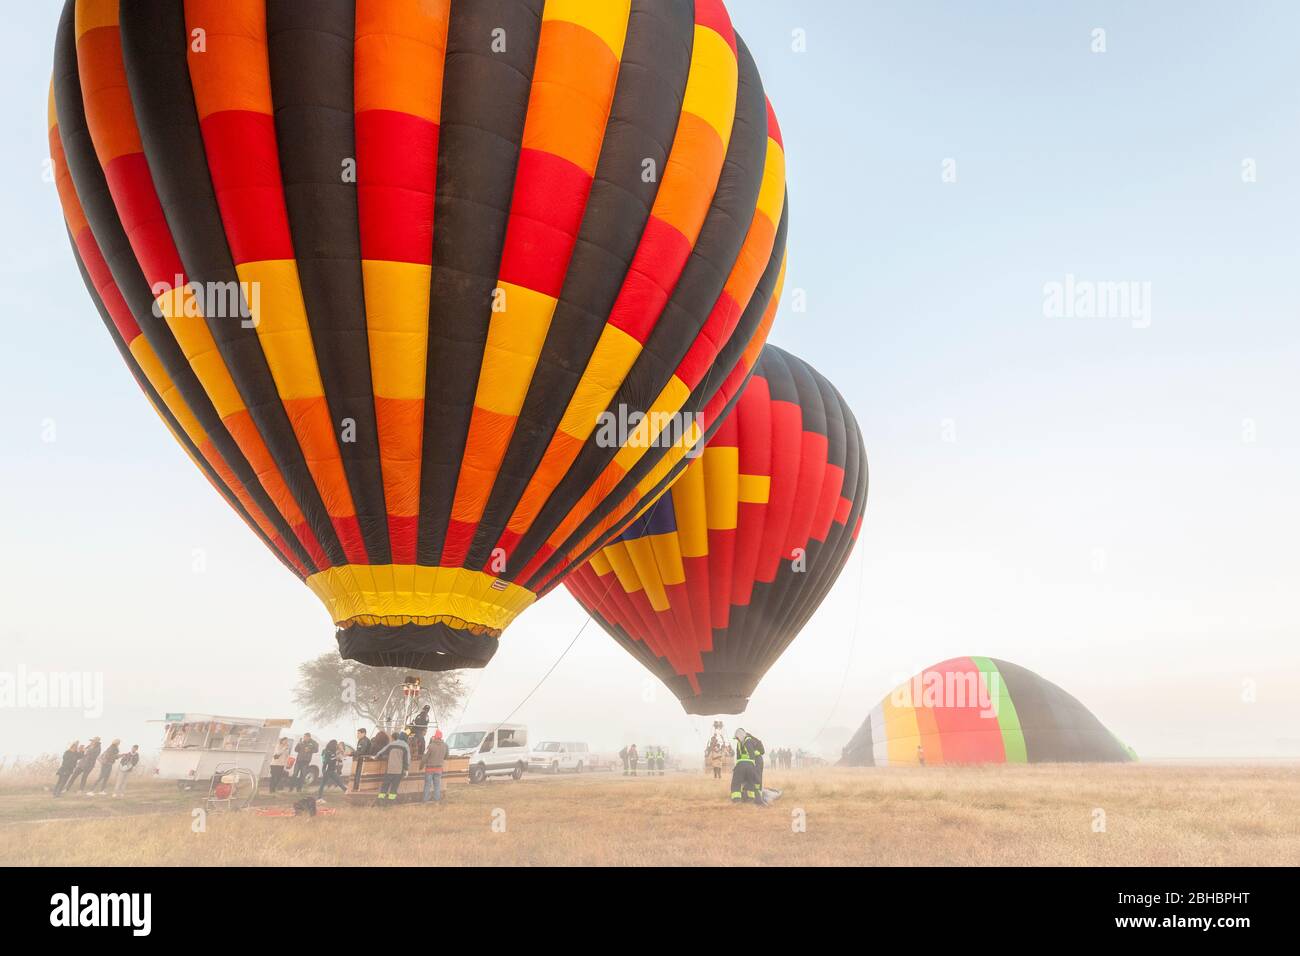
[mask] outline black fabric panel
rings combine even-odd
[[[718,382],[723,382],[737,366],[755,335],[774,294],[784,260],[788,218],[783,209],[769,262],[732,336],[723,347],[715,364]],[[744,380],[708,425],[696,447],[705,446],[735,406],[762,359],[762,352]],[[566,544],[531,577],[526,585],[531,588],[539,581],[595,526],[595,521],[582,523]],[[572,567],[579,566],[598,550],[614,539],[630,525],[636,513],[634,508],[628,520],[609,530],[566,565]],[[714,396],[716,390],[708,379],[694,390],[682,410],[684,414],[699,414]],[[652,463],[642,459],[616,488],[612,495],[618,500],[627,495],[652,467]],[[690,463],[690,457],[678,461],[643,499],[654,500],[675,481]],[[555,577],[542,593],[547,593],[562,580],[563,575]]]
[[[75,0],[67,0],[56,37],[53,83],[59,127],[71,178],[93,234],[125,302],[181,396],[232,471],[307,568],[315,571],[316,565],[270,501],[236,443],[232,439],[163,319],[154,314],[154,296],[135,258],[117,212],[89,135],[81,94],[74,30]]]
[[[392,563],[373,395],[361,263],[356,183],[343,182],[343,161],[356,158],[354,127],[354,86],[355,0],[317,0],[309,5],[296,0],[267,0],[268,49],[277,136],[289,221],[313,344],[366,551],[372,564]],[[341,440],[343,420],[355,421],[355,442]]]
[[[875,766],[873,731],[871,718],[869,715],[850,740],[842,749],[841,759],[836,764],[842,766],[869,767]]]
[[[1125,762],[1132,758],[1116,737],[1078,700],[1058,686],[1023,667],[1000,660],[993,660],[1009,693],[1023,732],[1028,762]]]
[[[549,444],[604,329],[636,251],[658,191],[659,177],[648,183],[642,180],[642,162],[649,157],[662,172],[676,131],[691,60],[694,15],[693,0],[634,0],[611,111],[584,216],[565,280],[520,416],[466,560],[466,567],[483,568]],[[566,503],[566,511],[578,503],[575,497]]]
[[[341,657],[371,666],[404,667],[428,671],[440,671],[485,667],[497,650],[498,638],[487,635],[479,635],[443,624],[407,624],[401,625],[355,625],[335,630]]]
[[[645,412],[663,390],[704,325],[731,272],[753,218],[766,158],[767,122],[766,99],[751,55],[738,39],[739,79],[735,120],[719,182],[701,232],[674,291],[610,407]],[[525,560],[511,562],[519,570],[538,549],[612,460],[620,449],[600,447],[597,432],[592,435],[516,549]],[[617,493],[609,495],[583,523],[588,530],[615,509],[622,496]],[[716,391],[725,376],[715,363],[704,381]],[[643,458],[647,470],[662,458],[667,448],[650,449]]]
[[[461,464],[491,315],[492,292],[496,288],[541,24],[542,0],[476,0],[451,7],[444,73],[435,204],[434,237],[417,561],[425,565],[439,564]],[[508,42],[504,54],[491,51],[493,30],[503,28]]]
[[[94,286],[72,235],[67,233],[77,266],[90,297],[123,361],[152,405],[193,460],[234,511],[240,515],[276,558],[296,577],[302,578],[300,571],[291,564],[257,524],[239,500],[209,463],[187,434],[138,365],[112,319],[101,297]]]
[[[133,0],[120,8],[123,53],[130,90],[145,153],[166,218],[191,283],[238,283],[211,181],[187,64],[188,38],[182,5],[170,0]],[[231,318],[204,317],[208,327],[254,423],[306,521],[333,566],[347,561],[285,411],[255,330]]]

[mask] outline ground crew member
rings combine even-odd
[[[752,801],[761,807],[767,805],[762,793],[761,780],[756,762],[764,752],[762,742],[748,733],[742,728],[737,728],[735,735],[735,752],[736,762],[733,770],[730,795],[733,804]]]
[[[657,769],[660,776],[664,775],[665,771],[665,751],[661,746],[657,753]]]
[[[619,756],[622,762],[624,776],[629,775],[629,756],[628,747],[625,745],[619,752]]]
[[[635,743],[628,746],[628,759],[631,775],[637,776],[637,766],[639,757]]]

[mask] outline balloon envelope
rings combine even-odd
[[[844,750],[840,765],[863,766],[932,765],[955,764],[1065,762],[1120,762],[1136,759],[1136,755],[1103,725],[1083,704],[1056,685],[1023,667],[993,658],[965,657],[948,660],[922,671],[887,695],[873,710]]]
[[[719,0],[313,0],[68,0],[57,35],[49,130],[58,188],[80,271],[120,354],[169,429],[228,503],[330,610],[343,656],[371,663],[438,669],[486,664],[504,627],[596,543],[613,534],[700,436],[686,429],[674,443],[653,442],[656,416],[693,416],[746,372],[772,321],[785,256],[784,149],[755,67]],[[611,444],[597,427],[604,414],[648,417]]]
[[[566,580],[567,587],[603,628],[673,690],[689,714],[742,713],[760,678],[797,635],[835,582],[858,535],[867,493],[867,462],[857,422],[836,389],[807,363],[769,344],[734,407],[665,495],[647,508],[624,532]]]

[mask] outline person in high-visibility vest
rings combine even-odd
[[[665,771],[665,752],[662,746],[657,750],[657,768],[659,775],[664,775]]]
[[[735,733],[735,755],[736,761],[732,775],[730,796],[733,803],[753,802],[760,806],[768,805],[762,795],[761,781],[756,762],[765,753],[762,741],[738,727]]]

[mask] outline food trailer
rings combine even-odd
[[[247,718],[195,713],[170,713],[163,719],[164,729],[163,743],[155,773],[160,779],[175,780],[181,789],[191,789],[197,782],[205,785],[218,771],[247,770],[259,780],[270,776],[270,760],[278,741],[292,724],[292,719]]]

